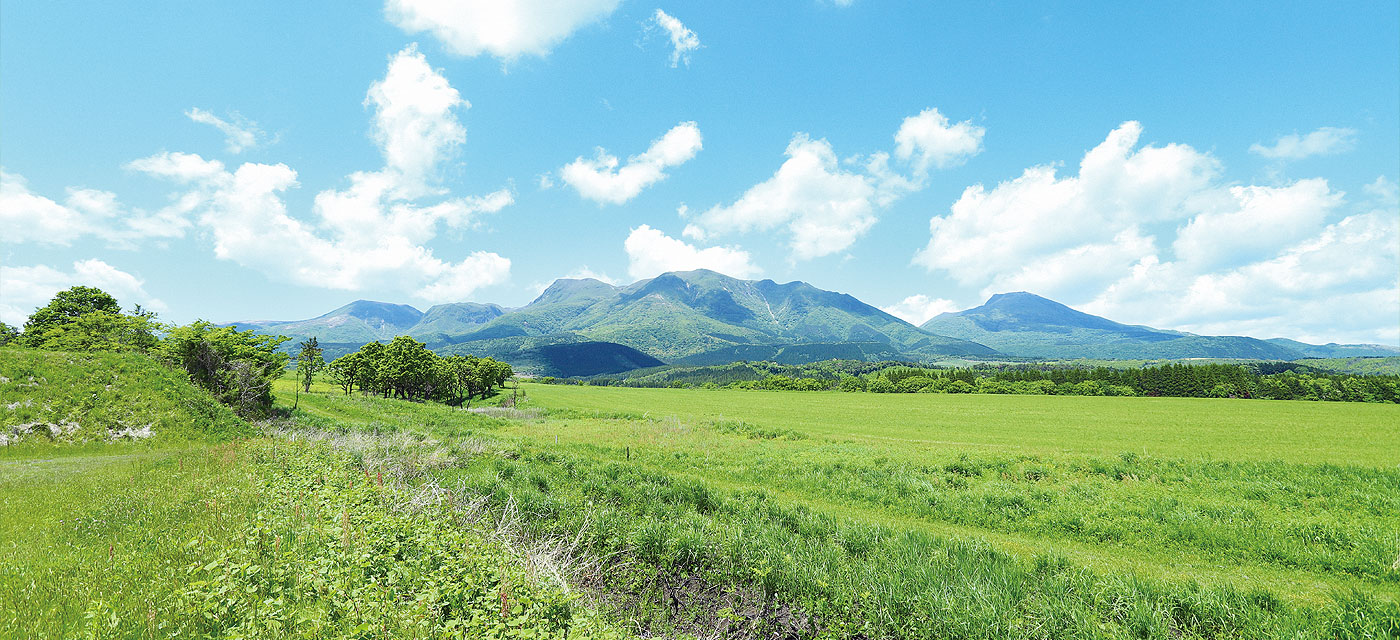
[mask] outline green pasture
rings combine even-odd
[[[1357,404],[1189,399],[811,393],[613,388],[522,384],[517,409],[478,414],[442,406],[333,394],[302,395],[299,410],[310,418],[361,431],[406,429],[444,438],[488,439],[515,448],[508,458],[445,471],[443,478],[516,507],[538,509],[540,530],[571,536],[614,517],[617,540],[601,543],[600,554],[659,543],[653,563],[695,570],[677,558],[714,553],[743,555],[749,563],[789,561],[780,588],[801,601],[844,578],[857,593],[886,593],[885,605],[897,609],[956,586],[921,582],[920,554],[951,554],[947,545],[968,545],[1014,562],[1061,562],[1098,577],[1078,588],[1093,590],[1122,579],[1147,581],[1143,592],[1129,598],[1143,606],[1179,588],[1245,594],[1302,617],[1220,624],[1220,636],[1277,638],[1290,624],[1321,625],[1329,617],[1359,610],[1400,631],[1400,568],[1400,440],[1396,407]],[[754,499],[820,522],[815,530],[873,537],[873,547],[845,559],[782,555],[813,543],[804,530],[745,531],[759,512],[712,513],[707,504],[678,511],[655,491],[627,486],[687,486],[723,505]],[[1031,635],[1009,621],[1026,602],[1014,600],[964,637]],[[747,536],[773,546],[769,552],[726,547]],[[819,559],[828,567],[817,576],[804,576]],[[886,578],[860,573],[884,567]],[[1263,624],[1257,636],[1242,629]]]
[[[782,392],[662,389],[528,384],[521,386],[536,405],[585,411],[632,412],[656,417],[673,416],[690,422],[731,418],[767,427],[797,430],[808,435],[887,445],[888,455],[911,456],[950,450],[1011,454],[1137,455],[1229,461],[1272,461],[1349,464],[1395,469],[1400,463],[1400,405],[1188,398],[1137,398],[1074,396],[1015,396],[960,394],[853,394],[837,392]]]

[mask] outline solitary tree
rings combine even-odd
[[[314,336],[298,344],[301,349],[297,356],[297,372],[302,386],[302,390],[308,392],[312,383],[314,375],[325,367],[325,362],[323,358],[323,351],[319,346],[317,338]]]

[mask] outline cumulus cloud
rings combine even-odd
[[[955,311],[959,309],[952,300],[941,298],[934,298],[921,294],[916,294],[905,298],[901,301],[890,306],[880,307],[881,310],[917,326],[942,313]]]
[[[1053,166],[1043,165],[1026,169],[1021,176],[988,189],[980,184],[966,188],[947,214],[930,220],[931,237],[926,247],[916,254],[914,261],[932,270],[945,270],[963,285],[979,285],[1020,269],[1028,260],[1094,244],[1109,243],[1123,231],[1140,224],[1187,219],[1210,204],[1208,190],[1220,169],[1216,160],[1185,145],[1136,148],[1142,125],[1128,121],[1110,133],[1105,141],[1084,155],[1078,176],[1059,178]]]
[[[929,242],[913,261],[987,294],[1016,290],[1032,291],[1117,320],[1199,332],[1292,337],[1302,339],[1394,339],[1397,303],[1395,205],[1380,196],[1374,209],[1336,220],[1348,207],[1344,195],[1317,177],[1279,186],[1221,184],[1219,161],[1186,145],[1138,146],[1142,126],[1129,121],[1110,133],[1105,141],[1085,154],[1077,175],[1059,177],[1052,166],[1030,167],[1018,177],[990,188],[977,184],[966,189],[945,215],[931,218]],[[1385,193],[1385,180],[1367,192]]]
[[[1123,320],[1171,327],[1199,333],[1283,337],[1320,342],[1341,341],[1398,343],[1400,334],[1396,319],[1400,314],[1400,279],[1396,273],[1399,212],[1391,210],[1352,215],[1330,225],[1314,236],[1285,248],[1269,259],[1203,273],[1180,261],[1160,261],[1156,255],[1146,256],[1120,279],[1082,307],[1086,311]]]
[[[750,188],[731,205],[717,205],[697,215],[683,233],[694,240],[714,235],[784,228],[788,233],[792,258],[800,260],[825,256],[847,249],[877,222],[879,211],[907,193],[924,188],[929,168],[951,166],[979,152],[983,130],[966,122],[952,124],[934,108],[905,119],[895,135],[895,159],[906,171],[892,169],[888,152],[877,152],[864,159],[863,165],[853,169],[843,167],[829,141],[796,133],[785,151],[786,159],[772,177]]]
[[[409,34],[429,33],[449,51],[458,55],[471,57],[486,53],[506,61],[525,55],[543,56],[576,30],[611,14],[620,0],[386,0],[385,11],[388,20]]]
[[[0,302],[0,320],[14,326],[21,326],[34,310],[48,303],[57,292],[79,285],[96,287],[110,293],[123,305],[139,304],[150,310],[161,312],[167,309],[165,303],[149,294],[144,287],[144,280],[98,259],[88,259],[72,263],[72,270],[65,271],[44,265],[14,267],[0,266],[0,291],[4,292],[3,302]]]
[[[211,125],[224,134],[226,147],[230,153],[238,154],[245,150],[257,147],[266,137],[253,121],[247,119],[236,113],[232,114],[229,120],[223,119],[208,111],[195,107],[185,112],[186,116],[194,122]]]
[[[637,196],[643,189],[666,178],[665,170],[682,164],[693,158],[702,149],[702,137],[697,124],[692,121],[678,124],[652,143],[644,153],[629,157],[626,164],[619,167],[619,160],[599,147],[593,159],[578,158],[560,169],[559,174],[563,182],[574,188],[581,197],[603,204],[622,204]]]
[[[1271,145],[1256,143],[1249,148],[1251,152],[1266,158],[1278,160],[1297,160],[1312,156],[1333,155],[1350,151],[1355,147],[1357,131],[1350,128],[1323,127],[1302,136],[1296,133],[1282,136]]]
[[[289,214],[283,193],[298,186],[297,173],[285,164],[246,163],[234,169],[195,154],[166,152],[131,162],[128,168],[183,185],[166,211],[173,218],[195,217],[213,239],[215,256],[300,284],[351,291],[377,285],[410,288],[417,297],[433,302],[461,300],[480,287],[503,282],[509,275],[510,260],[493,253],[476,251],[457,261],[443,260],[425,245],[443,228],[469,229],[482,215],[499,211],[513,202],[513,194],[505,189],[483,196],[446,198],[435,180],[438,168],[466,138],[455,111],[469,106],[412,45],[392,57],[386,75],[369,89],[366,104],[374,109],[372,137],[384,157],[384,168],[350,174],[347,188],[322,190],[314,198],[310,221]]]
[[[24,177],[0,169],[0,234],[7,243],[32,243],[67,246],[79,238],[90,236],[104,240],[111,246],[130,248],[139,240],[147,238],[170,238],[183,236],[190,223],[181,216],[166,213],[150,214],[140,211],[131,211],[121,204],[114,193],[99,190],[69,187],[62,203],[33,192]]]
[[[748,278],[760,273],[759,268],[753,264],[749,254],[736,247],[710,247],[702,249],[678,239],[668,236],[659,230],[644,224],[632,230],[624,244],[629,260],[628,274],[635,279],[649,278],[670,271],[683,271],[704,268],[740,278]]]
[[[667,32],[673,49],[671,56],[671,67],[676,68],[681,61],[689,66],[691,53],[701,47],[700,40],[695,32],[684,26],[681,21],[658,8],[653,15],[652,23]]]
[[[895,136],[895,156],[901,160],[913,162],[916,173],[926,172],[931,166],[941,169],[962,164],[981,151],[985,129],[968,121],[953,123],[936,108],[929,108],[914,116],[906,117]]]

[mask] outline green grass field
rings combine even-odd
[[[1129,452],[1149,456],[1244,461],[1355,464],[1395,469],[1400,457],[1400,405],[1274,401],[1243,402],[1227,399],[1090,397],[1086,396],[1005,396],[958,394],[852,394],[829,392],[782,393],[715,390],[701,391],[526,384],[530,398],[540,406],[611,412],[625,411],[697,421],[732,418],[760,425],[792,429],[811,435],[873,444],[886,443],[893,454],[917,456],[956,448],[990,453],[1112,455]]]
[[[175,380],[118,375],[146,407],[127,407],[96,365],[129,374],[145,364],[53,358],[19,361],[41,380],[68,380],[111,426],[160,418],[170,439],[34,441],[0,452],[0,630],[0,637],[469,637],[998,638],[1396,638],[1400,627],[1400,407],[1366,404],[1135,398],[816,393],[608,388],[528,384],[474,405],[476,410],[356,395],[347,397],[323,382],[299,395],[288,376],[275,389],[283,418],[240,429],[255,436],[229,441],[231,424]],[[63,420],[85,416],[57,384],[18,392]],[[150,395],[171,384],[173,404]]]
[[[502,507],[535,510],[538,534],[581,536],[609,521],[593,552],[627,554],[644,566],[728,583],[758,565],[775,594],[799,603],[844,603],[827,618],[844,619],[862,597],[904,617],[859,616],[847,622],[860,628],[929,637],[1036,637],[1034,623],[1058,631],[1046,637],[1091,636],[1085,619],[1109,629],[1108,636],[1174,637],[1196,619],[1201,637],[1288,637],[1297,629],[1350,629],[1336,622],[1354,612],[1396,634],[1400,544],[1400,407],[1358,404],[1138,398],[847,394],[609,388],[525,384],[520,408],[487,427],[474,415],[450,408],[359,397],[301,396],[301,408],[318,419],[370,431],[404,427],[446,438],[487,438],[514,448],[512,456],[444,471],[443,478]],[[988,590],[1008,599],[977,614],[938,599]],[[1003,562],[1023,590],[976,584],[977,568]],[[1136,622],[1100,609],[1104,597],[1143,607]],[[1084,581],[1070,587],[1035,573],[1048,563]],[[1180,599],[1205,598],[1223,607],[1210,619]],[[1067,611],[1033,611],[1043,598],[1061,601]],[[940,611],[962,621],[953,628],[925,617]],[[619,589],[644,591],[635,575]],[[656,616],[673,621],[684,612]]]

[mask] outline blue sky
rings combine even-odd
[[[701,267],[848,292],[917,323],[935,312],[977,305],[992,292],[1026,289],[1117,320],[1200,332],[1396,344],[1400,337],[1396,184],[1400,178],[1400,9],[1393,3],[1126,3],[646,2],[602,0],[461,3],[392,0],[324,3],[133,3],[7,2],[0,9],[0,318],[14,325],[61,287],[93,283],[174,320],[305,319],[360,297],[416,305],[471,300],[521,306],[553,278],[589,274],[625,283],[666,270]]]

